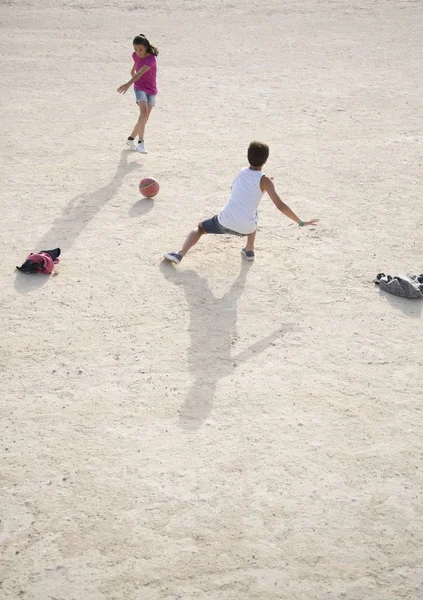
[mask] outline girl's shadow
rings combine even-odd
[[[52,247],[60,247],[63,253],[71,248],[75,241],[99,211],[114,198],[124,179],[129,173],[142,167],[139,163],[127,161],[131,151],[123,150],[115,173],[109,183],[93,192],[81,194],[70,200],[66,206],[55,220],[47,233],[29,251],[38,251]],[[43,286],[50,280],[50,276],[40,275],[30,276],[17,272],[15,282],[15,289],[21,293],[28,293]]]
[[[199,428],[211,412],[216,388],[221,379],[231,374],[237,366],[263,351],[275,340],[281,337],[287,328],[282,326],[269,335],[262,338],[243,351],[237,354],[232,354],[232,347],[236,339],[237,303],[242,293],[251,263],[243,260],[239,274],[226,294],[218,299],[210,289],[206,279],[191,270],[181,271],[166,262],[161,263],[161,270],[166,279],[183,287],[190,310],[190,326],[191,345],[188,351],[188,362],[193,381],[192,385],[180,410],[180,426],[190,430]]]

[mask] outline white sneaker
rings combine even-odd
[[[131,140],[127,139],[126,142],[126,143],[131,150],[133,151],[137,151],[137,147],[134,141],[135,140]]]
[[[143,154],[147,154],[148,153],[147,149],[146,149],[143,141],[139,141],[136,148],[137,151]]]

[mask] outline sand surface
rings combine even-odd
[[[422,209],[422,4],[411,0],[319,0],[210,1],[27,0],[1,3],[1,301],[1,600],[422,600],[423,596],[422,301],[407,301],[379,292],[372,282],[377,273],[423,272]],[[239,238],[205,238],[177,269],[161,263],[162,252],[178,249],[190,227],[220,210],[253,138],[267,142],[272,149],[266,170],[289,205],[304,219],[320,217],[320,227],[301,231],[264,199],[261,207],[256,260],[252,265],[241,261]],[[119,96],[115,89],[129,79],[133,35],[144,31],[160,49],[158,102],[146,130],[147,157],[130,152],[123,143],[137,118],[133,95]],[[62,261],[51,278],[23,276],[14,270],[28,252],[61,245]],[[144,176],[158,177],[162,189],[155,201],[140,199],[137,182]]]

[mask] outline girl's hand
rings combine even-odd
[[[316,225],[319,221],[319,219],[314,218],[316,219],[312,219],[308,221],[306,221],[304,222],[304,226],[309,226]]]
[[[130,86],[131,85],[127,83],[122,85],[117,89],[118,93],[123,94],[125,94],[129,88]]]

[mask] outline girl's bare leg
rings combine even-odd
[[[153,108],[154,107],[149,105],[148,108],[147,115],[145,123],[146,124],[150,116],[151,112]]]
[[[139,120],[138,118],[138,120],[134,127],[130,136],[131,137],[135,139],[138,134],[139,124],[138,126]]]
[[[138,135],[140,140],[144,140],[144,134],[146,122],[147,122],[153,107],[149,107],[145,101],[143,101],[138,103],[138,105],[140,110],[140,114],[137,122],[132,132],[130,137],[134,138]]]

